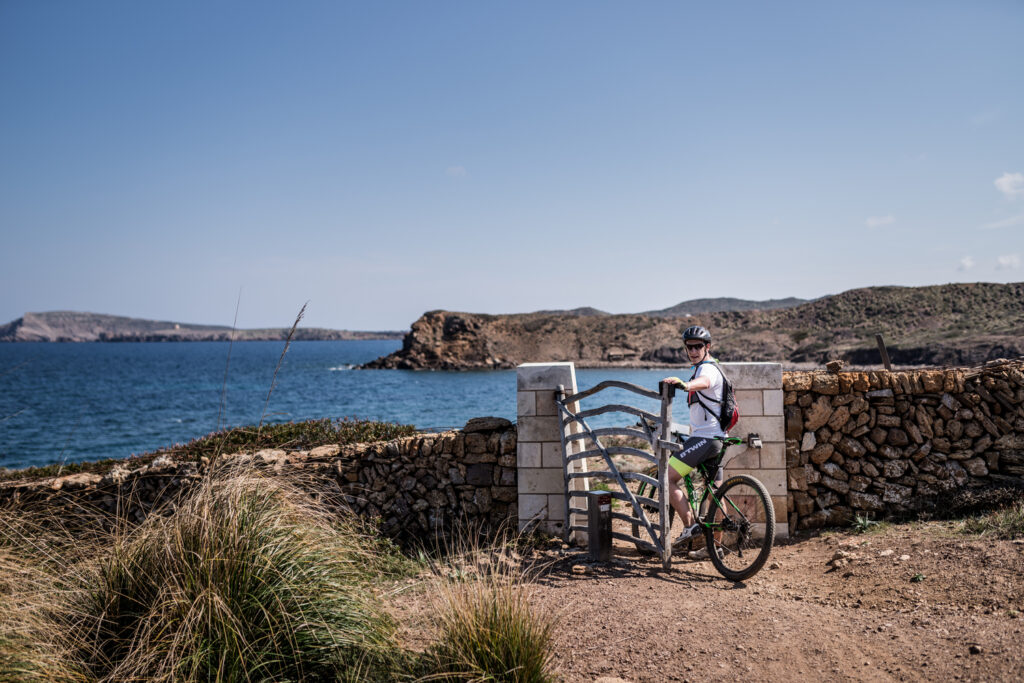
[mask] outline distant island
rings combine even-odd
[[[157,342],[180,341],[269,341],[286,339],[290,328],[233,329],[227,326],[214,326],[150,320],[101,314],[67,311],[26,313],[21,317],[0,327],[0,342]],[[384,339],[402,339],[403,331],[353,331],[298,327],[292,339],[322,341]]]
[[[969,365],[994,359],[1024,357],[1024,284],[967,283],[920,287],[868,287],[808,301],[789,299],[760,302],[732,299],[703,299],[684,302],[667,309],[635,314],[610,314],[591,308],[503,315],[430,311],[414,322],[399,351],[364,365],[368,368],[432,369],[458,370],[513,367],[524,362],[572,361],[579,367],[646,367],[688,364],[681,337],[684,328],[697,323],[709,327],[715,338],[715,355],[726,361],[777,361],[793,365],[841,359],[856,365],[881,365],[875,334],[883,335],[892,362],[901,365]]]

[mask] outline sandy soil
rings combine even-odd
[[[532,585],[534,605],[560,615],[556,661],[559,673],[567,681],[690,681],[729,678],[768,680],[1017,680],[1024,678],[1024,540],[1000,541],[959,535],[952,522],[902,524],[862,535],[833,532],[775,547],[765,569],[743,584],[723,580],[708,562],[678,561],[666,573],[658,561],[642,557],[623,545],[612,563],[589,564],[585,552],[556,543],[536,553],[551,562]],[[416,610],[406,594],[403,611]],[[408,636],[416,641],[415,625]]]

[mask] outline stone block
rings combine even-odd
[[[760,467],[768,469],[786,469],[786,463],[785,444],[772,442],[763,444],[760,456],[761,463]]]
[[[747,448],[739,452],[734,456],[730,456],[726,468],[726,472],[731,474],[734,469],[751,470],[759,469],[761,465],[760,455],[757,449],[751,449]]]
[[[488,464],[481,464],[477,465],[471,465],[466,468],[466,483],[476,486],[488,486],[494,482],[495,470],[495,466]]]
[[[785,469],[772,470],[762,469],[735,469],[728,472],[729,476],[740,474],[747,474],[761,481],[765,486],[771,496],[787,496],[787,478]]]
[[[562,451],[560,443],[544,442],[541,446],[541,466],[545,468],[554,468],[561,469],[563,465]]]
[[[564,522],[565,518],[565,500],[564,495],[548,495],[548,518],[553,521],[557,521]]]
[[[520,494],[518,497],[518,507],[520,520],[526,521],[534,519],[545,519],[548,515],[548,495],[526,494]]]
[[[805,432],[802,439],[800,447],[801,452],[813,450],[817,444],[817,441],[814,432]]]
[[[830,373],[815,373],[812,377],[812,391],[819,394],[826,395],[837,395],[839,392],[839,384],[838,377]]]
[[[538,468],[542,466],[542,444],[538,443],[527,443],[519,442],[517,446],[517,466],[520,468]]]
[[[557,391],[553,390],[539,390],[535,392],[536,396],[536,415],[545,416],[557,416],[560,414],[555,401]],[[568,407],[575,412],[579,409],[578,404],[573,404]]]
[[[574,364],[570,362],[560,362],[556,363],[527,363],[517,366],[517,390],[521,391],[556,390],[560,384],[565,387],[565,391],[569,394],[577,393]]]
[[[756,416],[748,417],[741,414],[741,418],[735,427],[730,431],[730,435],[745,439],[749,433],[758,433],[763,442],[785,442],[785,430],[784,421],[781,416]]]
[[[830,400],[825,396],[820,396],[804,413],[804,422],[803,429],[810,431],[814,431],[825,425],[832,414],[833,408]]]
[[[559,421],[555,416],[547,417],[536,416],[532,417],[521,417],[518,422],[518,442],[542,442],[547,441],[560,442],[561,436],[561,426]]]
[[[492,489],[492,496],[493,500],[501,502],[510,503],[516,502],[518,498],[518,489],[514,486],[497,486]]]
[[[800,439],[804,429],[804,425],[803,412],[799,405],[786,405],[784,412],[784,420],[787,439]]]
[[[773,496],[771,497],[775,513],[775,520],[777,524],[776,530],[778,531],[778,523],[785,523],[787,519],[788,507],[788,496]]]
[[[521,494],[556,494],[564,492],[565,486],[564,476],[561,469],[537,468],[518,468],[518,489]]]
[[[722,363],[722,368],[737,391],[751,389],[782,389],[782,366],[778,363],[751,363]]]
[[[736,390],[735,394],[739,411],[742,416],[760,416],[764,414],[763,396],[764,391],[756,389],[754,390]]]
[[[802,467],[795,467],[793,468],[787,469],[787,485],[791,491],[807,491],[806,470]]]
[[[519,391],[517,394],[517,414],[519,417],[528,416],[536,416],[537,396],[537,392],[531,391]]]
[[[784,389],[788,392],[797,392],[810,390],[811,386],[812,377],[811,373],[807,372],[789,371],[784,374]]]
[[[782,415],[784,403],[784,392],[781,390],[763,390],[764,415]]]

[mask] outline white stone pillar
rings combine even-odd
[[[565,522],[565,484],[562,459],[561,426],[554,398],[559,386],[563,386],[567,395],[577,393],[574,365],[570,362],[556,363],[526,363],[517,367],[517,400],[518,428],[517,443],[518,525],[520,529],[530,527],[558,535],[563,533]],[[586,480],[574,480],[572,490],[584,490]],[[585,471],[585,463],[580,461],[573,463],[576,471]],[[582,445],[577,442],[570,452],[578,452]],[[583,500],[575,501],[576,506],[584,505]]]
[[[776,537],[788,538],[788,501],[782,378],[782,366],[778,363],[722,363],[723,370],[733,384],[741,417],[729,435],[746,439],[749,433],[759,433],[763,445],[760,451],[743,446],[730,447],[726,476],[737,473],[749,473],[764,483],[772,499],[776,517]]]

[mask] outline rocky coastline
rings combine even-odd
[[[881,366],[875,335],[882,334],[891,360],[897,366],[969,366],[996,359],[1024,357],[1024,283],[999,284],[975,283],[922,287],[878,287],[855,290],[780,309],[718,312],[678,317],[643,314],[577,314],[562,312],[495,315],[438,310],[427,312],[412,324],[399,351],[361,366],[368,369],[469,370],[512,368],[522,363],[572,361],[579,367],[664,367],[688,364],[681,338],[684,329],[698,323],[714,331],[716,343],[715,356],[732,362],[782,361],[789,370],[838,358],[853,366]]]

